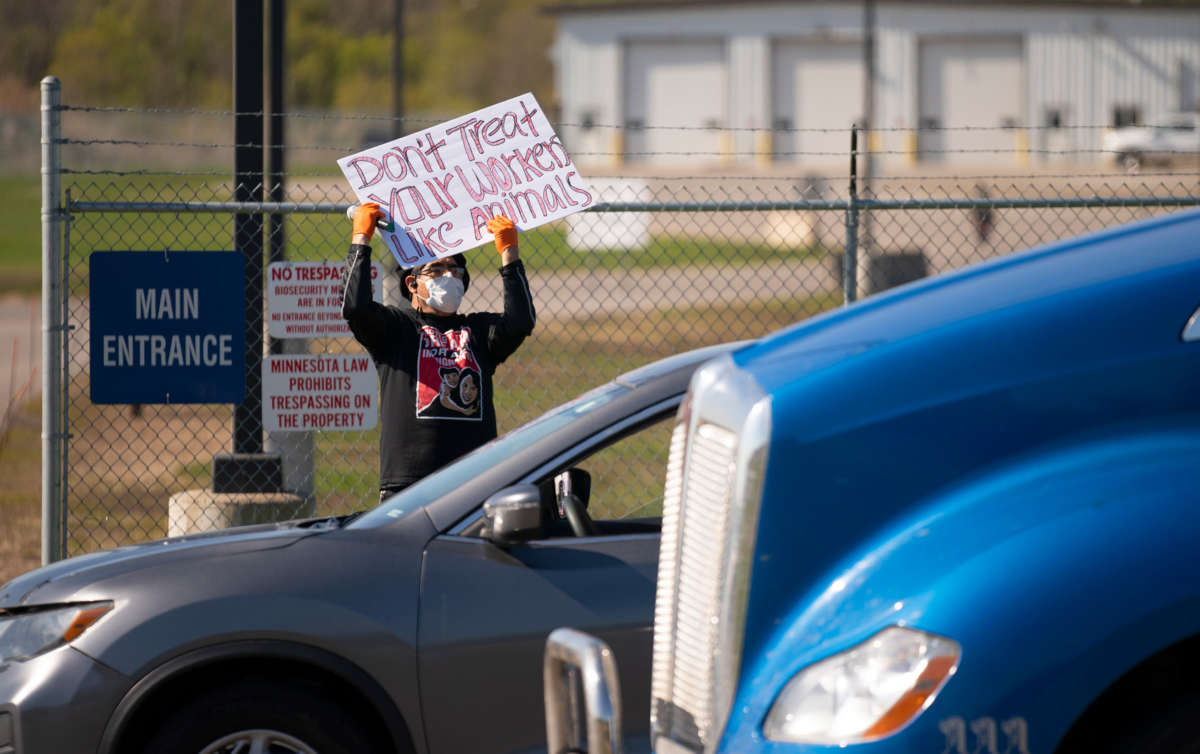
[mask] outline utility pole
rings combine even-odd
[[[266,190],[268,202],[282,202],[285,198],[285,176],[284,69],[286,0],[269,0],[269,64],[268,68],[269,84],[269,110],[266,164]],[[268,215],[269,262],[285,261],[284,217],[277,213]],[[271,341],[270,348],[271,353],[283,353],[278,341]]]
[[[404,66],[403,62],[404,18],[404,0],[394,0],[393,53],[392,80],[393,102],[393,138],[398,138],[404,135],[405,130],[403,123],[404,114],[403,93]]]
[[[316,508],[303,498],[284,491],[282,456],[265,447],[262,417],[262,375],[265,343],[263,312],[264,290],[264,187],[269,178],[273,192],[282,181],[282,161],[264,161],[264,142],[267,110],[264,94],[264,19],[266,0],[233,0],[234,200],[240,206],[233,216],[232,233],[234,250],[241,253],[244,262],[245,390],[242,402],[233,406],[233,451],[213,456],[211,488],[176,493],[169,501],[168,535],[178,536],[217,528],[311,516]],[[281,156],[282,142],[281,78],[282,47],[274,49],[277,42],[281,45],[283,0],[271,0],[272,28],[271,152]],[[272,244],[271,257],[283,252]]]
[[[245,263],[244,291],[245,305],[245,398],[233,408],[233,453],[218,453],[213,460],[212,492],[217,495],[234,495],[248,493],[279,493],[282,488],[282,465],[278,455],[264,452],[261,375],[264,345],[263,319],[264,255],[262,212],[242,211],[233,215],[233,249],[242,253]],[[234,13],[233,75],[234,111],[234,202],[253,204],[264,201],[264,0],[232,0]]]
[[[864,163],[862,174],[864,187],[868,186],[873,172],[870,138],[870,134],[874,121],[876,74],[876,35],[875,0],[864,0],[863,41],[864,82],[863,91],[863,128],[868,136],[863,145]]]
[[[246,203],[261,203],[263,199],[263,151],[264,117],[263,55],[264,11],[262,0],[234,0],[234,102],[235,108],[234,201]],[[244,401],[234,408],[234,454],[262,454],[261,398],[263,253],[263,215],[259,212],[239,212],[234,215],[234,247],[245,257],[246,367],[246,388]]]
[[[280,203],[286,201],[285,102],[286,0],[268,0],[268,103],[266,170],[266,193],[268,202]],[[288,491],[313,503],[315,438],[312,432],[266,432],[264,447],[266,454],[280,456],[284,483]],[[286,262],[286,217],[280,213],[270,213],[267,217],[268,263]],[[268,349],[271,355],[304,354],[309,353],[309,338],[268,338]]]
[[[862,153],[860,180],[862,196],[868,200],[874,199],[872,183],[874,168],[872,152],[876,77],[876,0],[863,0],[863,56],[862,127],[863,137],[860,142]],[[867,210],[863,210],[860,217],[859,232],[859,246],[861,250],[861,256],[869,275],[871,258],[874,250],[872,232],[871,213]],[[871,281],[867,280],[868,287]]]

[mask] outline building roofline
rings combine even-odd
[[[827,2],[829,0],[602,0],[598,2],[563,2],[542,6],[541,12],[560,15],[579,13],[645,11],[669,9],[673,8],[734,7],[752,5],[772,5]],[[1200,0],[972,0],[969,6],[1040,6],[1050,8],[1058,8],[1192,10],[1200,9]],[[949,5],[964,8],[964,2],[953,0],[877,0],[877,6]]]

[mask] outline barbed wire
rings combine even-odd
[[[779,156],[834,157],[900,155],[1002,154],[1057,155],[1089,155],[1100,154],[1117,155],[1117,150],[1086,148],[1060,149],[997,147],[996,148],[891,150],[867,149],[831,151],[806,150],[674,151],[596,151],[569,152],[572,157],[637,157],[660,156],[683,157]],[[59,144],[80,146],[95,145],[213,149],[258,148],[264,150],[274,148],[301,151],[335,151],[348,154],[362,151],[361,147],[306,145],[268,145],[248,143],[229,143],[175,142],[125,139],[83,139],[61,138],[54,141]],[[1164,148],[1155,150],[1159,155],[1190,155],[1195,153],[1190,150]]]
[[[106,106],[78,106],[60,105],[52,109],[59,111],[67,111],[130,114],[155,114],[224,117],[248,116],[253,117],[280,117],[296,119],[335,120],[372,120],[394,122],[427,123],[435,124],[447,121],[456,116],[439,119],[369,114],[350,114],[292,111],[277,113],[270,111],[242,111],[220,110],[185,109],[151,107],[145,108]]]
[[[588,179],[631,179],[661,181],[704,180],[739,181],[757,181],[768,180],[805,182],[815,180],[832,182],[849,179],[845,173],[819,174],[815,173],[789,174],[756,173],[737,175],[724,174],[668,175],[631,175],[627,173],[604,173],[588,172]],[[1151,170],[1141,169],[1135,174],[1124,172],[1078,172],[1066,174],[1044,173],[1015,173],[987,175],[952,176],[974,180],[1055,180],[1059,179],[1078,180],[1097,178],[1139,179],[1157,177],[1173,177],[1200,178],[1196,170]],[[64,168],[57,171],[63,175],[174,177],[208,177],[233,178],[233,170],[210,171],[188,170],[148,170],[78,169]],[[326,170],[301,170],[263,172],[264,176],[294,178],[327,178],[340,181],[345,177]],[[919,181],[948,179],[948,175],[873,174],[871,181]]]
[[[806,127],[733,127],[709,126],[623,125],[561,122],[553,125],[560,127],[568,127],[586,129],[611,129],[631,131],[656,130],[720,132],[775,133],[814,133],[825,134],[832,133],[849,134],[852,130],[867,131],[874,133],[900,133],[954,131],[1032,131],[1049,130],[1053,131],[1076,130],[1107,130],[1114,127],[1106,125],[1045,126],[1022,125],[979,126],[961,125],[956,126],[876,127],[865,129],[855,126],[828,128]]]
[[[1028,148],[930,149],[922,148],[915,150],[779,151],[705,151],[683,152],[654,151],[636,152],[570,152],[571,156],[620,156],[625,157],[648,156],[675,156],[682,157],[705,156],[719,157],[740,156],[825,156],[836,157],[892,155],[910,156],[916,154],[922,155],[947,154],[1004,154],[1057,155],[1100,154],[1117,155],[1118,151],[1105,149],[1065,149],[1059,150]],[[1196,153],[1189,150],[1171,150],[1163,149],[1154,151],[1158,154],[1171,155],[1190,155]]]
[[[290,119],[353,121],[376,121],[435,125],[455,120],[464,114],[436,118],[366,114],[351,114],[308,112],[300,111],[277,113],[265,111],[246,111],[58,105],[55,109],[61,111],[137,114],[156,114],[225,117],[279,117]],[[853,126],[826,128],[805,127],[686,125],[621,124],[560,121],[551,121],[554,128],[602,129],[636,131],[660,130],[735,133],[848,133],[857,127]],[[873,127],[867,130],[872,133],[901,133],[955,131],[1088,131],[1114,129],[1113,125],[1080,124],[1074,125],[1031,125],[959,125],[906,127],[902,126]]]
[[[195,176],[232,177],[233,170],[215,171],[206,171],[184,170],[175,171],[159,170],[143,170],[79,169],[63,168],[58,171],[63,175],[86,175],[141,176],[177,176],[182,177]],[[269,175],[295,175],[287,171],[270,173]]]
[[[916,175],[905,173],[890,174],[876,173],[870,177],[872,182],[898,182],[944,180],[951,178],[971,179],[976,181],[1021,180],[1035,181],[1105,179],[1142,180],[1153,178],[1177,178],[1200,182],[1200,174],[1197,170],[1142,169],[1134,173],[1122,171],[1108,171],[1064,173],[1019,173],[967,175],[929,174]],[[589,172],[586,177],[590,179],[642,180],[668,183],[674,181],[763,181],[794,182],[799,184],[821,181],[834,185],[849,178],[845,173],[795,173],[757,172],[735,175],[719,173],[688,175],[609,173]],[[227,181],[237,180],[232,170],[213,171],[144,169],[125,170],[107,169],[77,169],[63,168],[58,171],[60,175],[79,176],[217,178]],[[261,174],[267,179],[281,179],[287,181],[318,179],[343,180],[344,176],[324,170],[304,170],[267,171]],[[859,175],[860,184],[865,178]]]

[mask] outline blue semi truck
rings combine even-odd
[[[1049,245],[913,284],[798,324],[706,365],[696,373],[677,420],[667,480],[653,642],[652,746],[660,754],[703,752],[907,752],[937,754],[1167,753],[1200,751],[1200,211],[1188,210]],[[586,730],[592,752],[621,749],[619,688],[608,648],[587,636],[562,628],[546,644],[547,725],[551,754],[579,746]]]

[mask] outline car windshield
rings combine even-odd
[[[1190,114],[1174,114],[1156,117],[1150,124],[1153,128],[1172,130],[1190,131],[1194,129],[1196,124],[1193,118]]]
[[[405,516],[411,511],[447,493],[462,484],[463,479],[470,479],[484,472],[523,449],[627,393],[630,388],[614,383],[607,383],[551,410],[537,418],[495,439],[403,490],[351,522],[348,528],[372,528]]]

